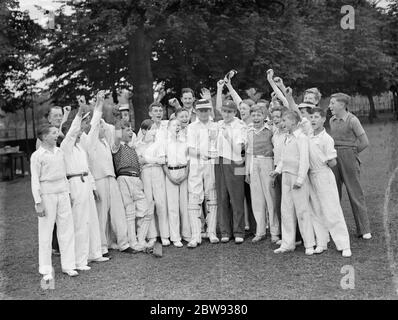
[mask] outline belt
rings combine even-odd
[[[187,167],[187,165],[180,165],[182,166],[168,167],[169,170],[175,170],[182,169]]]
[[[67,178],[68,180],[75,177],[80,177],[80,178],[83,183],[85,182],[83,177],[86,176],[88,176],[88,172],[82,172],[84,173],[74,174],[67,175]]]
[[[139,174],[135,171],[127,171],[123,172],[119,172],[118,175],[119,176],[124,176],[139,177]]]

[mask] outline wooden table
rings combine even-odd
[[[12,152],[0,153],[0,162],[2,165],[2,177],[4,181],[5,171],[5,169],[9,168],[11,169],[10,180],[14,179],[16,175],[16,167],[18,160],[20,161],[20,165],[23,177],[25,172],[24,167],[24,160],[26,157],[26,153],[22,151],[17,151],[19,152]],[[4,162],[3,160],[4,158],[8,159]],[[5,167],[3,164],[6,163]]]

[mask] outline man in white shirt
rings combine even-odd
[[[235,117],[237,110],[237,105],[232,101],[228,100],[223,103],[221,110],[223,118],[218,124],[219,126],[217,145],[219,160],[215,167],[215,172],[218,202],[218,210],[217,215],[222,236],[221,241],[225,243],[229,241],[231,236],[235,236],[235,244],[241,244],[244,240],[245,231],[244,210],[244,191],[245,169],[244,159],[242,157],[242,150],[245,148],[247,136],[247,127],[244,122]]]

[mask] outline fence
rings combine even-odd
[[[369,114],[370,106],[369,100],[367,97],[358,95],[353,97],[352,102],[350,108],[350,112],[351,112],[358,116],[366,116]],[[374,102],[376,111],[381,113],[386,112],[393,112],[393,95],[390,91],[382,94],[378,96],[373,97]]]

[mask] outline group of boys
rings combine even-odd
[[[330,135],[323,129],[327,112],[317,106],[320,100],[320,93],[315,87],[304,92],[304,102],[298,105],[294,101],[291,88],[286,88],[281,80],[268,69],[267,78],[273,90],[271,104],[262,99],[256,103],[249,99],[242,100],[232,86],[233,72],[218,82],[215,107],[207,90],[203,91],[202,99],[195,100],[192,89],[182,89],[182,108],[175,98],[168,101],[176,110],[169,120],[164,120],[164,110],[161,103],[155,102],[148,107],[150,119],[144,120],[137,135],[132,131],[127,112],[114,126],[102,120],[105,96],[103,91],[98,92],[91,119],[84,111],[86,105],[84,99],[79,99],[79,110],[65,136],[60,129],[71,109],[66,108],[62,123],[62,110],[58,109],[48,118],[50,123],[39,128],[38,136],[41,142],[31,158],[32,191],[39,220],[39,271],[47,281],[52,278],[51,245],[55,223],[63,272],[71,276],[77,275],[77,270],[89,270],[88,262],[101,262],[109,260],[108,248],[116,248],[125,253],[150,252],[157,244],[158,237],[163,246],[183,247],[183,240],[187,242],[187,247],[194,248],[201,244],[203,237],[208,237],[211,243],[228,243],[233,237],[236,244],[243,244],[248,227],[255,227],[254,243],[265,240],[268,228],[273,242],[280,246],[274,253],[293,251],[296,246],[296,230],[298,225],[307,256],[327,250],[330,235],[344,257],[351,256],[349,235],[340,203],[342,184],[346,185],[359,236],[365,239],[371,239],[369,223],[363,192],[359,182],[360,161],[357,155],[369,145],[366,135],[358,119],[348,111],[350,97],[342,93],[332,94],[329,107],[333,115],[330,121]],[[232,99],[223,99],[222,94],[226,85]]]

